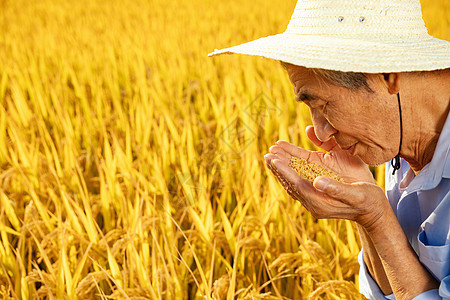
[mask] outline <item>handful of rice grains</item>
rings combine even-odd
[[[326,176],[341,182],[344,182],[342,178],[341,178],[333,172],[321,166],[314,163],[310,163],[304,159],[300,159],[296,157],[291,157],[290,160],[289,166],[295,170],[299,175],[301,177],[307,180],[312,183],[316,177],[321,176]]]

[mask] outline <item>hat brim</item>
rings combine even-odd
[[[317,68],[347,72],[380,73],[418,71],[429,71],[450,68],[450,43],[430,36],[426,39],[415,40],[407,42],[385,41],[326,36],[302,35],[283,33],[262,38],[232,47],[214,51],[209,56],[233,53],[264,57],[310,68]]]

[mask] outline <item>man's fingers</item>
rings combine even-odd
[[[324,142],[320,141],[317,137],[313,126],[307,126],[306,130],[305,131],[308,137],[315,145],[328,152],[333,149],[337,145],[334,139],[330,138],[328,141]]]
[[[315,188],[306,180],[302,178],[297,174],[295,170],[294,170],[285,163],[279,159],[275,159],[272,163],[276,169],[279,175],[283,177],[298,193],[300,197],[305,198],[306,193],[312,193],[316,192]]]
[[[295,199],[300,201],[306,208],[310,207],[309,203],[303,199],[311,199],[308,201],[318,201],[319,198],[324,196],[321,192],[317,191],[315,187],[306,180],[300,177],[289,165],[289,161],[282,157],[277,154],[268,153],[264,156],[266,163],[268,167],[277,178],[278,180],[283,186],[291,197]]]
[[[271,171],[277,178],[286,190],[290,185],[278,172],[276,168],[272,165],[272,160],[277,159],[279,159],[277,155],[271,154],[267,154],[264,156],[266,163],[267,166]]]
[[[283,186],[286,190],[291,185],[278,171],[276,167],[273,165],[273,161],[276,160],[281,160],[275,155],[270,154],[265,156],[266,162],[266,164],[268,167],[277,178],[279,181]]]
[[[274,145],[269,148],[270,153],[275,154],[288,161],[292,156],[291,154],[285,151],[282,147],[277,145]]]
[[[294,145],[286,141],[281,140],[276,142],[277,146],[278,146],[288,154],[291,156],[293,156],[304,159],[309,160],[311,152],[300,147]]]
[[[314,180],[313,185],[317,190],[322,192],[330,197],[335,199],[340,200],[345,203],[353,203],[356,201],[360,201],[363,196],[367,193],[367,187],[359,186],[352,184],[343,183],[325,176],[319,176]]]
[[[264,156],[266,160],[266,162],[270,162],[274,159],[278,159],[282,161],[286,164],[289,165],[290,161],[289,162],[290,156],[286,154],[274,153],[269,153]]]
[[[273,154],[269,153],[264,156],[266,163],[268,167],[277,178],[283,186],[288,192],[292,191],[296,193],[298,189],[297,185],[299,178],[298,174],[289,166],[289,161],[286,157],[280,156],[277,154]],[[290,193],[291,197],[293,195]]]
[[[283,161],[279,159],[274,159],[272,162],[272,163],[279,173],[287,180],[291,182],[295,182],[297,181],[299,176],[298,175],[296,172]]]

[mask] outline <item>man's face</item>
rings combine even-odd
[[[354,155],[358,156],[369,165],[377,165],[388,161],[397,154],[400,139],[399,114],[396,96],[389,93],[381,74],[368,74],[368,84],[374,92],[372,93],[363,88],[357,90],[353,90],[331,84],[307,68],[291,65],[285,65],[286,69],[293,86],[298,101],[303,102],[309,107],[313,123],[317,137],[323,142],[333,138],[342,149],[348,150]]]

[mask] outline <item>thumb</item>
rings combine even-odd
[[[341,200],[349,200],[362,196],[364,194],[360,186],[356,186],[352,184],[343,183],[325,176],[319,176],[314,180],[313,184],[316,189],[321,192],[333,198]]]

